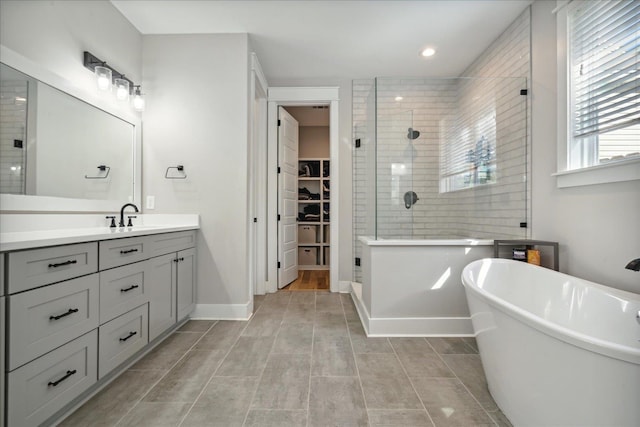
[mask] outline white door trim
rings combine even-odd
[[[277,112],[279,106],[330,105],[330,181],[331,191],[330,252],[330,291],[335,292],[340,292],[339,273],[339,247],[338,243],[339,229],[339,154],[339,87],[277,87],[268,89],[268,106],[267,110],[268,120],[267,178],[268,182],[267,198],[268,210],[268,233],[267,253],[268,279],[266,287],[266,292],[277,292],[277,256],[278,252],[277,219],[278,198],[277,194],[277,155],[278,151],[277,126]]]
[[[248,254],[247,264],[249,268],[249,294],[252,302],[254,294],[265,295],[267,286],[267,227],[268,223],[267,212],[267,119],[267,104],[268,84],[255,53],[251,53],[250,105],[249,142],[249,190],[248,194],[251,211],[249,217]],[[253,218],[257,218],[257,222],[253,223]]]

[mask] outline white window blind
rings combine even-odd
[[[582,140],[595,146],[585,151],[593,151],[597,157],[598,141],[605,148],[609,140],[614,139],[616,147],[622,147],[617,152],[624,156],[640,149],[640,140],[638,130],[640,123],[640,73],[638,67],[640,52],[640,0],[623,0],[621,1],[575,1],[570,5],[569,16],[569,39],[571,74],[570,82],[571,92],[571,136],[575,139]],[[601,141],[598,137],[606,134],[610,135]],[[617,134],[611,132],[627,129]]]

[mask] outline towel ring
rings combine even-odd
[[[109,175],[110,171],[110,167],[109,167],[105,165],[100,165],[96,167],[102,172],[106,171],[106,174],[103,176],[91,176],[85,175],[84,179],[106,179]]]
[[[178,165],[174,167],[167,167],[165,174],[165,178],[168,179],[186,179],[187,177],[186,173],[184,173],[184,166],[182,165]],[[183,176],[168,176],[169,170],[171,169],[175,169],[178,171],[183,173]]]

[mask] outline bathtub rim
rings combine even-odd
[[[640,366],[640,349],[596,338],[544,319],[494,295],[475,285],[468,275],[475,265],[480,264],[487,259],[493,263],[502,264],[521,263],[523,262],[504,259],[486,258],[474,261],[464,267],[462,274],[462,282],[466,292],[471,292],[492,307],[513,318],[518,321],[522,322],[544,334],[578,347],[609,357],[635,364]],[[590,286],[598,288],[618,297],[628,300],[640,301],[640,295],[606,286],[562,273],[553,271],[553,273],[568,278],[581,281]],[[531,268],[545,268],[533,265],[527,264]],[[475,313],[471,313],[472,319]]]

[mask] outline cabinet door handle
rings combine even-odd
[[[137,249],[131,249],[127,250],[122,250],[121,249],[120,254],[126,254],[136,252],[139,250]]]
[[[55,387],[59,384],[78,372],[75,370],[69,371],[69,369],[66,373],[66,375],[56,381],[52,382],[48,382],[48,386],[51,387]]]
[[[75,264],[77,263],[77,260],[69,260],[59,263],[48,264],[48,267],[51,268],[55,268],[68,265]]]
[[[124,293],[127,292],[128,292],[134,289],[139,288],[139,285],[133,285],[128,288],[121,289],[120,291]]]
[[[66,312],[62,314],[53,316],[55,315],[50,316],[49,320],[58,320],[62,318],[70,315],[79,311],[79,309],[75,308],[71,308],[73,309],[70,309]]]
[[[129,333],[129,335],[123,338],[119,338],[120,341],[122,342],[126,341],[138,333],[135,331],[133,331]]]

